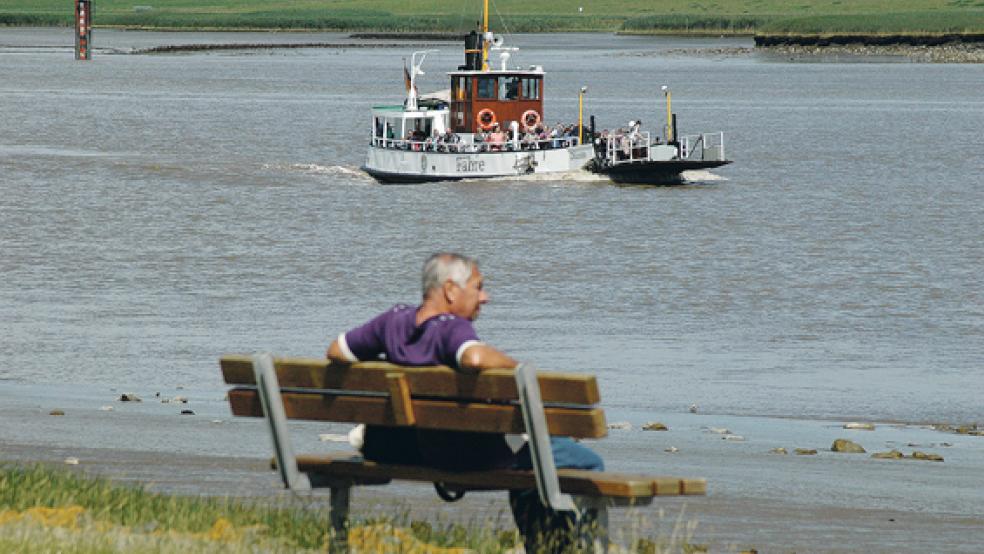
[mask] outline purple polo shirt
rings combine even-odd
[[[478,336],[469,320],[445,313],[431,317],[417,327],[416,320],[417,307],[404,304],[398,304],[365,324],[340,335],[339,344],[346,357],[353,361],[368,361],[382,358],[392,363],[410,366],[445,365],[455,368],[459,367],[462,353],[470,346],[480,343]]]
[[[365,324],[340,335],[337,341],[345,357],[352,361],[368,361],[382,358],[395,364],[413,366],[444,365],[459,369],[462,354],[470,345],[481,344],[470,321],[447,313],[434,316],[416,326],[417,306],[398,304]],[[514,452],[500,433],[484,433],[367,425],[361,450],[365,458],[379,462],[430,466],[455,470],[511,467],[515,460]]]

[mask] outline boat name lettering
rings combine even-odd
[[[456,158],[456,172],[463,173],[480,172],[485,171],[485,161],[475,159],[465,156]]]

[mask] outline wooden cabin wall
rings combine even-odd
[[[486,108],[493,112],[501,129],[508,130],[510,121],[519,121],[522,130],[521,116],[528,110],[533,110],[540,114],[541,122],[545,116],[543,109],[544,90],[542,77],[536,77],[528,75],[503,75],[472,74],[463,76],[452,76],[450,120],[452,130],[456,132],[474,133],[479,130],[477,119],[479,113]],[[499,98],[501,86],[499,80],[508,77],[517,77],[536,80],[538,84],[538,97],[534,99],[525,98],[522,92],[523,86],[519,86],[520,92],[516,99],[508,100]],[[480,79],[496,78],[493,98],[480,97]],[[463,117],[458,117],[459,112]]]

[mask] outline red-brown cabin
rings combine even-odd
[[[459,133],[471,133],[490,130],[497,124],[504,131],[508,130],[511,122],[518,122],[521,130],[532,129],[543,123],[543,71],[539,67],[528,70],[461,70],[449,73],[451,79],[450,126],[453,131]]]

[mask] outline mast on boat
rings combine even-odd
[[[489,32],[488,22],[489,18],[489,0],[483,0],[483,22],[482,31],[483,35],[482,50],[482,71],[489,71],[488,57],[489,45],[493,40]]]

